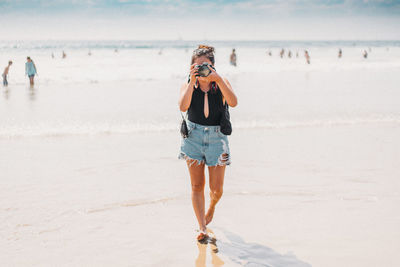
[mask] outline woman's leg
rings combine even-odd
[[[205,203],[204,192],[205,180],[204,167],[205,167],[204,163],[199,164],[194,160],[187,160],[187,163],[190,175],[191,180],[192,194],[192,202],[193,208],[197,218],[200,230],[204,231],[206,230],[205,213]]]
[[[223,192],[223,188],[225,169],[225,165],[221,166],[214,166],[208,167],[210,178],[209,176],[210,196],[210,205],[206,215],[205,214],[206,224],[207,226],[211,221],[212,220],[216,205],[222,196]]]

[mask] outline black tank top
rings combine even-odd
[[[221,116],[222,116],[223,105],[222,94],[218,86],[215,86],[216,89],[212,88],[208,91],[209,115],[207,118],[204,115],[204,97],[205,93],[201,90],[199,85],[198,89],[195,86],[192,96],[191,103],[188,110],[188,119],[193,122],[198,124],[210,126],[215,126],[220,125]]]

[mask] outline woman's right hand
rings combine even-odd
[[[194,67],[196,66],[196,64],[192,64],[190,68],[190,72],[189,77],[190,75],[190,82],[192,82],[193,81],[194,83],[198,75],[198,68]]]

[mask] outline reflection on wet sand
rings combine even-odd
[[[9,99],[10,95],[10,89],[9,91],[8,87],[5,87],[4,93],[4,97],[7,101]]]
[[[211,229],[207,229],[207,231],[210,237],[201,241],[198,241],[197,244],[199,252],[198,256],[195,261],[195,266],[198,267],[206,267],[206,261],[207,249],[208,245],[210,247],[211,255],[211,262],[213,267],[219,267],[224,265],[224,261],[222,259],[221,260],[217,254],[219,251],[217,247],[217,240],[214,233]]]
[[[34,101],[36,98],[36,94],[35,90],[34,85],[30,85],[28,93],[28,96],[31,101]]]

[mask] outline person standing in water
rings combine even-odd
[[[2,74],[3,81],[3,85],[6,86],[8,86],[7,76],[8,76],[9,69],[12,64],[12,63],[11,59],[8,63],[8,64],[5,68]]]
[[[368,56],[368,54],[366,50],[365,50],[364,49],[363,56],[366,60]]]
[[[232,54],[230,56],[230,64],[236,67],[237,65],[237,56],[234,48],[232,51]]]
[[[67,55],[66,54],[64,50],[62,53],[62,58],[65,59]]]
[[[25,75],[28,75],[30,81],[30,85],[33,86],[34,84],[34,77],[37,73],[37,70],[35,65],[33,61],[30,57],[27,57],[27,61],[25,65]]]
[[[339,49],[338,56],[338,58],[341,58],[342,56],[342,51],[343,50]]]
[[[189,136],[186,138],[182,138],[179,158],[185,160],[189,171],[191,181],[192,203],[199,227],[198,241],[205,241],[209,238],[206,227],[212,220],[216,205],[222,196],[225,171],[225,167],[230,164],[230,155],[229,144],[227,135],[223,134],[220,127],[221,119],[226,104],[234,108],[237,104],[237,98],[228,80],[217,73],[214,66],[215,65],[214,48],[210,46],[201,45],[193,51],[189,76],[189,80],[183,84],[180,90],[179,108],[181,112],[187,111],[188,116],[187,123]],[[205,165],[208,165],[210,193],[210,205],[208,211],[205,213],[205,199],[204,195],[205,179]],[[200,66],[206,65],[210,73],[206,76],[200,76],[199,71]]]
[[[305,50],[305,57],[308,65],[309,63],[310,65],[310,58],[309,54],[307,50]]]

